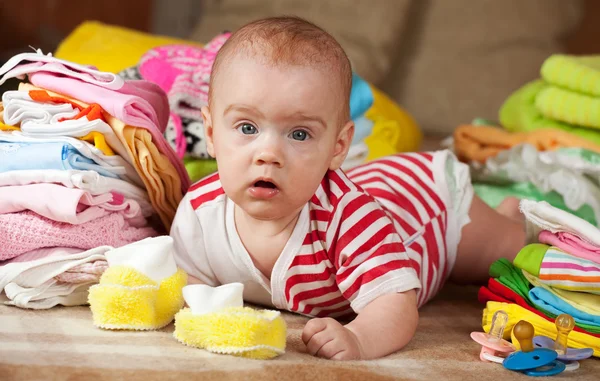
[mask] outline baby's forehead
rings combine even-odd
[[[254,75],[256,69],[262,73],[267,72],[273,72],[284,73],[284,81],[285,79],[285,73],[300,72],[311,76],[314,74],[318,76],[320,81],[320,86],[330,86],[337,89],[342,92],[346,91],[345,80],[343,71],[333,62],[323,59],[304,57],[296,59],[290,59],[290,57],[283,59],[274,51],[267,48],[256,46],[246,47],[232,50],[225,56],[218,66],[218,68],[213,68],[211,87],[214,89],[222,87],[226,82],[229,85],[237,83],[236,80],[251,80],[256,79]],[[216,78],[226,79],[225,78],[231,79],[224,81]]]

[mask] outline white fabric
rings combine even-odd
[[[169,236],[160,236],[158,237],[151,237],[117,248],[108,251],[105,255],[109,266],[114,266],[119,265],[131,267],[151,278],[158,284],[164,279],[172,275],[177,272],[173,249],[173,239]]]
[[[80,138],[85,136],[92,132],[98,132],[103,135],[108,145],[119,155],[124,159],[130,157],[128,152],[110,126],[102,120],[98,119],[90,121],[86,117],[76,120],[66,120],[59,123],[39,123],[29,121],[21,124],[21,131],[26,135],[39,138],[51,138],[57,136],[66,136]]]
[[[67,296],[76,290],[73,284],[56,283],[53,278],[78,265],[99,260],[105,260],[104,254],[112,248],[108,246],[101,246],[90,250],[84,251],[73,248],[45,248],[26,253],[12,260],[6,261],[0,267],[0,288],[10,300],[4,303],[16,305],[23,308],[34,308],[31,301],[38,301],[37,308],[50,308],[57,303],[82,304],[87,303],[87,298],[82,300],[76,296],[71,298]],[[55,299],[44,302],[46,297]]]
[[[105,138],[108,145],[119,155],[132,165],[132,160],[129,156],[128,152],[110,126],[102,120],[98,119],[90,121],[85,117],[74,120],[59,121],[63,118],[74,118],[80,111],[69,104],[56,104],[33,101],[26,90],[6,91],[2,96],[4,110],[3,117],[6,124],[15,126],[19,126],[24,135],[42,138],[50,138],[58,136],[83,137],[92,132],[101,133]]]
[[[566,232],[576,235],[586,241],[595,245],[600,246],[600,230],[588,222],[572,214],[552,206],[544,201],[537,202],[529,200],[521,200],[520,205],[520,210],[524,215],[532,236],[537,237],[540,231],[547,230],[553,233]]]
[[[121,77],[113,73],[99,71],[89,66],[80,65],[72,62],[56,58],[49,53],[45,56],[39,48],[35,53],[31,52],[18,54],[12,57],[0,67],[0,86],[8,79],[13,77],[20,78],[29,73],[40,71],[42,66],[44,71],[56,73],[79,79],[108,89],[117,90],[123,87],[125,83]],[[4,76],[10,71],[18,65],[29,63],[31,64],[24,65],[12,71],[9,76]]]
[[[368,146],[363,142],[356,144],[350,146],[347,156],[342,164],[341,168],[345,171],[363,164],[365,163],[369,152]]]
[[[23,123],[29,122],[48,123],[56,123],[62,118],[73,118],[80,112],[70,104],[66,103],[61,104],[43,103],[32,100],[27,91],[21,91],[15,90],[13,91],[7,91],[2,94],[2,102],[4,107],[3,118],[6,125],[19,126]]]
[[[96,171],[65,170],[52,170],[42,169],[40,170],[24,170],[0,172],[0,187],[7,186],[46,183],[60,184],[69,188],[75,188],[87,191],[92,195],[98,195],[107,193],[113,191],[118,192],[128,199],[134,200],[139,204],[144,216],[148,216],[155,212],[149,200],[147,192],[140,188],[132,184],[122,180],[99,175]]]
[[[501,152],[496,156],[487,160],[485,164],[474,162],[470,164],[473,181],[478,182],[504,183],[509,182],[528,182],[544,193],[555,191],[563,197],[566,206],[572,210],[578,210],[583,206],[588,205],[594,212],[596,220],[600,222],[600,166],[596,163],[590,163],[580,156],[569,154],[569,150],[546,151],[539,152],[533,145],[523,144]]]
[[[231,283],[216,287],[200,284],[187,285],[183,289],[183,296],[186,303],[190,308],[192,314],[199,315],[218,311],[225,308],[234,307],[243,307],[243,295],[244,285],[240,283]]]
[[[28,136],[19,131],[13,131],[9,132],[0,132],[0,141],[17,143],[22,142],[36,143],[45,142],[58,142],[67,143],[74,147],[80,154],[92,160],[97,164],[105,168],[116,175],[124,177],[139,186],[144,187],[144,183],[132,165],[126,161],[119,155],[107,156],[100,150],[89,143],[70,137],[64,137],[60,136],[44,138],[40,138]]]
[[[91,283],[83,284],[77,284],[61,283],[55,280],[51,280],[38,287],[34,288],[25,288],[11,282],[4,290],[8,300],[4,304],[31,309],[46,309],[51,308],[57,305],[72,306],[83,305],[87,304],[88,289]]]

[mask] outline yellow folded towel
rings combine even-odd
[[[176,312],[180,310],[184,304],[182,289],[187,284],[187,274],[181,269],[158,284],[147,276],[128,266],[114,266],[107,269],[102,276],[98,285],[92,286],[89,290],[88,300],[93,314],[93,321],[95,326],[106,329],[151,330],[162,328],[171,322]]]

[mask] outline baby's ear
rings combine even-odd
[[[201,115],[202,113],[205,134],[206,144],[208,154],[212,157],[215,158],[213,139],[213,129],[212,120],[210,112],[209,106],[203,106],[201,109]]]
[[[334,155],[331,162],[329,169],[332,170],[336,170],[340,168],[346,157],[352,141],[354,133],[354,123],[351,119],[343,127],[338,134],[334,151]]]

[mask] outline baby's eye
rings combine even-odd
[[[305,140],[309,137],[307,132],[303,130],[295,130],[290,135],[292,139],[300,141],[304,141]]]
[[[249,135],[258,133],[257,132],[257,128],[251,124],[247,123],[242,123],[238,128],[238,130],[244,134]]]

